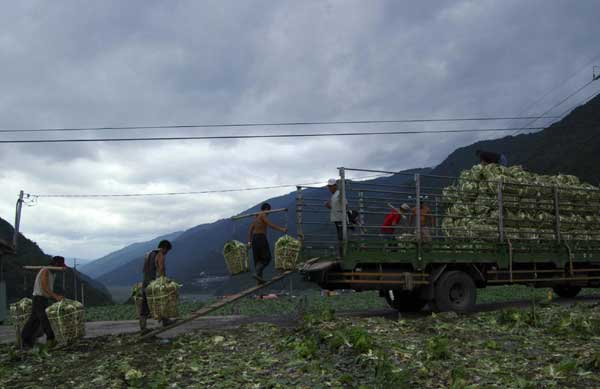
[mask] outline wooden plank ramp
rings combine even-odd
[[[228,304],[232,303],[257,291],[273,284],[296,272],[289,270],[291,271],[286,271],[276,276],[262,284],[255,286],[206,306],[194,312],[188,317],[184,318],[166,326],[155,329],[140,336],[139,340],[144,340],[155,336],[198,318],[216,310]]]

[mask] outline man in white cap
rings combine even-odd
[[[334,177],[328,180],[327,188],[332,195],[330,199],[325,205],[326,207],[330,209],[330,221],[335,224],[338,238],[338,259],[342,258],[343,248],[343,218],[346,216],[347,200],[343,206],[341,195],[337,187],[337,181]]]

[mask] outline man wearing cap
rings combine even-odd
[[[342,258],[343,250],[343,218],[345,217],[347,205],[347,200],[343,205],[340,192],[338,191],[337,184],[337,180],[333,178],[328,180],[327,188],[332,195],[330,199],[325,205],[326,207],[330,209],[330,221],[335,224],[338,238],[338,259]]]
[[[30,348],[34,345],[38,328],[41,326],[46,336],[48,346],[52,348],[55,344],[55,337],[45,311],[49,304],[49,299],[59,301],[64,298],[53,291],[55,276],[57,271],[63,271],[66,267],[64,257],[55,255],[52,259],[48,267],[42,267],[38,273],[35,280],[33,291],[32,312],[21,333],[22,342],[23,348]]]

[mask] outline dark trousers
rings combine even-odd
[[[150,312],[147,300],[145,289],[145,287],[143,287],[142,292],[142,304],[141,309],[140,316],[144,317],[148,317],[150,314]]]
[[[343,256],[343,227],[342,222],[334,222],[336,229],[338,239],[337,248],[337,256],[340,260]]]
[[[33,296],[32,308],[32,312],[28,320],[24,326],[21,333],[22,343],[24,347],[33,347],[39,327],[41,326],[46,336],[47,340],[53,340],[55,336],[45,311],[48,306],[48,298],[40,296]]]
[[[269,243],[265,234],[254,234],[252,240],[252,249],[255,266],[256,275],[262,278],[264,269],[267,267],[271,260],[271,252],[270,248]]]

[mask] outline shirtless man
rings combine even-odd
[[[269,227],[287,234],[287,228],[279,226],[273,223],[268,219],[268,215],[263,211],[269,211],[271,208],[270,204],[265,203],[261,205],[261,212],[256,216],[255,220],[251,223],[248,234],[248,244],[252,249],[255,265],[255,273],[254,277],[258,282],[260,284],[265,282],[263,278],[263,270],[267,267],[271,260],[271,252],[266,233],[268,227]]]

